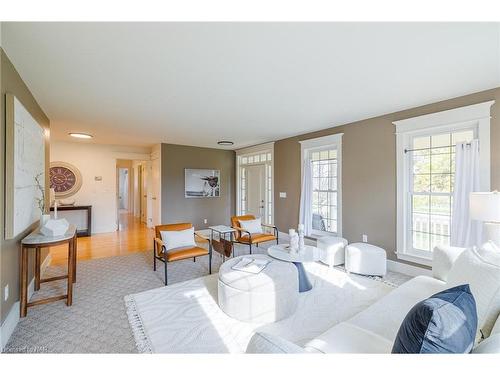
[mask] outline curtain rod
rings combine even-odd
[[[432,150],[437,149],[446,148],[450,148],[455,147],[451,145],[449,146],[442,146],[429,148],[411,149],[404,149],[404,153],[406,153],[416,151]],[[466,146],[470,146],[471,144],[470,142],[465,144]]]

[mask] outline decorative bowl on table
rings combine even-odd
[[[69,224],[67,220],[65,219],[50,219],[40,228],[40,232],[45,236],[52,237],[61,236],[65,234],[69,228]]]

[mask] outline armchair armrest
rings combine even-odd
[[[238,231],[244,232],[249,234],[250,235],[252,234],[249,231],[242,228],[241,227],[233,226],[232,228]]]
[[[161,238],[155,237],[154,240],[155,245],[156,249],[156,250],[158,254],[162,252],[166,249],[165,243],[163,242]],[[161,251],[157,250],[160,249],[161,249]]]
[[[277,229],[277,227],[275,225],[271,224],[266,224],[262,223],[261,226],[270,228]]]
[[[197,237],[198,237],[200,241],[201,240],[200,242],[208,242],[209,240],[209,238],[195,231],[194,234],[195,238],[195,242],[197,241],[196,238]]]
[[[432,270],[433,277],[443,281],[447,281],[447,276],[453,265],[453,264],[458,257],[465,249],[465,248],[446,246],[436,246],[433,251]]]

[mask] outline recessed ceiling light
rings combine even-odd
[[[81,133],[69,133],[69,135],[76,138],[89,139],[93,138],[93,136],[89,134]]]
[[[222,140],[217,142],[218,145],[229,146],[234,145],[234,142],[226,140]]]

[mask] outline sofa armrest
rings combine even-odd
[[[458,257],[465,249],[460,247],[442,246],[436,246],[433,251],[432,270],[433,277],[443,281],[447,281],[447,276],[453,265],[453,264]]]
[[[246,349],[246,353],[257,354],[282,354],[293,353],[291,354],[307,353],[303,348],[289,341],[278,336],[273,335],[261,332],[256,332],[252,337]]]

